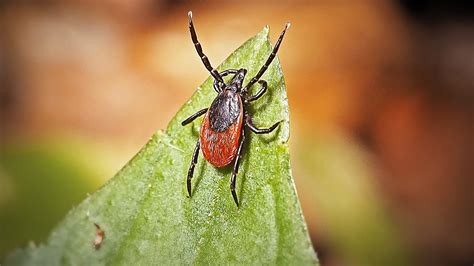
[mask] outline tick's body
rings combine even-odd
[[[199,55],[205,66],[214,78],[214,89],[218,94],[209,108],[202,109],[182,122],[183,126],[190,123],[199,116],[206,114],[201,125],[200,138],[196,145],[190,166],[188,171],[187,184],[188,195],[191,197],[191,181],[199,153],[199,149],[202,149],[204,157],[208,162],[217,167],[222,167],[227,165],[234,161],[234,166],[230,185],[232,196],[238,207],[239,203],[235,189],[236,176],[238,172],[240,158],[242,153],[242,149],[245,139],[245,127],[257,134],[264,134],[269,133],[277,127],[279,122],[266,129],[259,129],[254,126],[246,108],[249,103],[258,99],[264,94],[267,88],[267,83],[263,80],[259,80],[274,58],[289,24],[286,25],[269,57],[258,73],[250,81],[244,88],[243,83],[247,70],[243,68],[239,69],[229,69],[219,73],[212,67],[208,59],[204,54],[196,35],[192,21],[192,13],[189,11],[189,26],[192,40]],[[251,86],[257,82],[261,85],[261,89],[253,96],[248,96],[247,94]],[[227,85],[222,78],[230,74],[235,75]]]
[[[228,165],[236,156],[242,128],[243,114],[243,106],[240,94],[228,90],[220,93],[213,102],[202,123],[200,135],[200,141],[202,150],[204,157],[208,162],[217,167],[222,167]]]

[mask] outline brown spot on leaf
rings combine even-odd
[[[105,237],[105,231],[102,230],[100,226],[96,223],[94,223],[94,224],[96,228],[96,236],[93,243],[96,250],[100,249],[102,243]]]

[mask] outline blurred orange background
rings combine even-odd
[[[208,75],[193,47],[187,28],[187,11],[192,9],[197,32],[205,51],[215,67],[246,40],[270,24],[273,42],[286,22],[291,21],[292,25],[278,53],[285,74],[291,113],[291,147],[293,171],[298,192],[314,246],[323,265],[471,265],[474,261],[474,181],[472,177],[474,77],[474,10],[471,2],[387,1],[250,1],[236,2],[212,1],[90,0],[65,0],[21,1],[8,0],[0,2],[0,133],[1,138],[0,171],[0,257],[29,241],[42,242],[53,227],[69,209],[99,187],[133,156],[154,132],[165,127],[174,114]]]

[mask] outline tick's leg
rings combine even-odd
[[[222,77],[226,76],[230,74],[235,74],[239,71],[235,69],[229,69],[224,71],[223,71],[218,74]],[[219,93],[221,89],[220,90],[219,83],[215,78],[214,83],[214,87],[215,91]]]
[[[201,45],[198,40],[197,37],[193,23],[192,18],[192,12],[190,11],[188,12],[189,22],[189,27],[192,40],[197,52],[206,68],[214,78],[215,79],[219,82],[223,84],[224,84],[224,82],[222,78],[219,74],[217,70],[213,68],[208,58],[203,52]]]
[[[251,116],[246,116],[246,124],[252,132],[256,133],[257,134],[266,134],[271,132],[279,125],[281,121],[278,122],[271,126],[272,127],[260,129],[256,127],[255,126],[252,121],[250,117]]]
[[[206,113],[208,109],[209,108],[206,108],[202,109],[197,112],[186,119],[181,123],[182,125],[183,126],[184,126],[190,123],[196,119],[198,117]]]
[[[236,158],[234,164],[234,166],[230,182],[230,187],[233,198],[235,203],[236,203],[237,207],[239,207],[239,203],[237,195],[235,189],[236,181],[236,177],[238,173],[239,166],[244,144],[245,138],[245,133],[243,127],[242,130],[242,134],[240,144],[238,149]]]
[[[187,181],[187,189],[189,196],[190,198],[191,196],[191,180],[193,177],[194,169],[197,162],[198,157],[200,148],[200,143],[198,140],[197,143],[195,147],[193,155],[190,166],[188,170]]]
[[[225,70],[219,73],[221,76],[222,77],[226,76],[230,74],[234,74],[238,73],[238,70],[236,69],[227,69],[229,70]]]
[[[248,97],[245,101],[247,102],[251,102],[256,100],[258,99],[266,92],[267,88],[267,82],[263,80],[259,80],[261,81],[258,81],[262,86],[260,90],[253,96]]]
[[[275,57],[278,50],[285,34],[291,23],[287,23],[284,29],[280,35],[270,55],[265,63],[256,75],[256,76],[251,79],[244,89],[244,91],[248,91],[248,90],[254,83],[258,81],[267,69]]]

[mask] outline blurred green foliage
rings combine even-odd
[[[0,257],[4,256],[8,251],[19,246],[25,245],[30,241],[43,241],[57,222],[66,214],[69,209],[85,197],[87,193],[96,190],[103,179],[95,164],[94,153],[87,149],[87,145],[66,139],[54,140],[40,140],[18,144],[10,144],[3,146],[0,155]]]
[[[388,213],[376,181],[377,171],[374,160],[367,151],[356,143],[339,132],[331,132],[317,131],[317,134],[313,133],[312,137],[300,138],[305,141],[298,145],[296,157],[300,172],[299,180],[306,185],[301,189],[306,198],[310,203],[317,218],[311,217],[318,222],[319,237],[326,240],[333,251],[344,261],[353,265],[411,265],[411,260],[389,213]]]

